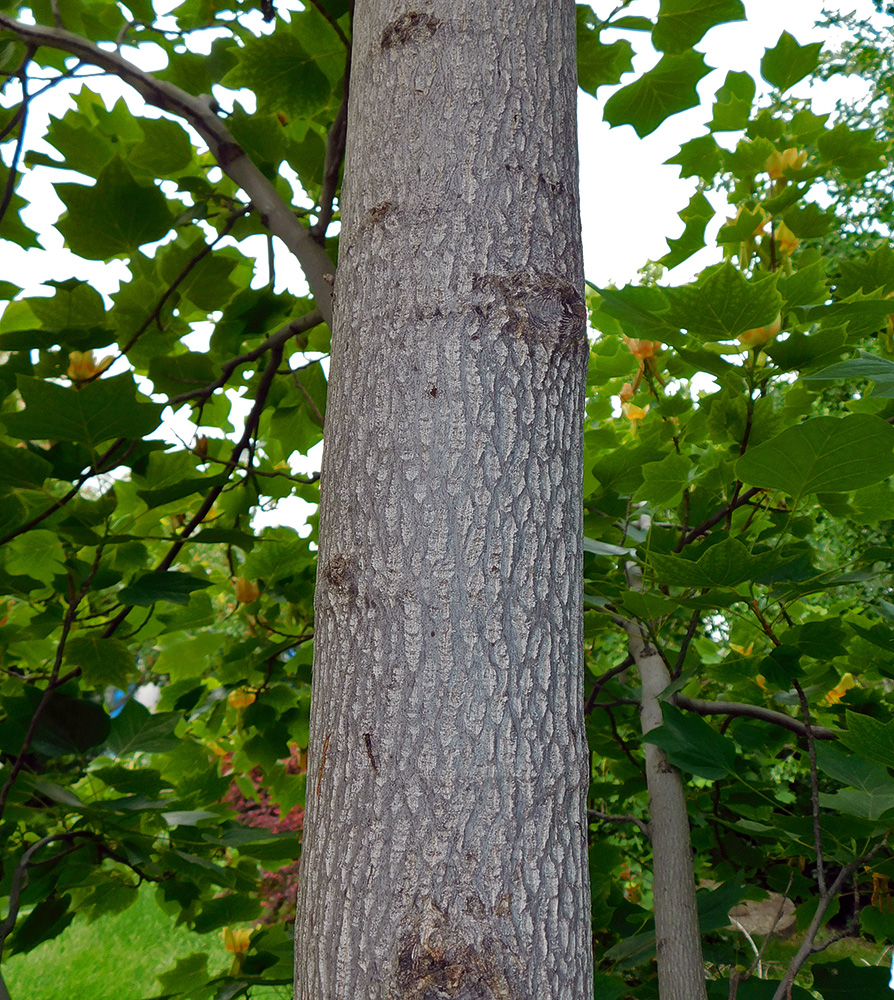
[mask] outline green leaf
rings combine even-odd
[[[744,129],[749,120],[752,106],[756,91],[756,85],[749,73],[730,71],[727,75],[724,83],[716,93],[712,120],[709,126],[712,132]]]
[[[812,965],[813,987],[826,1000],[853,1000],[858,997],[862,1000],[890,1000],[891,991],[889,985],[890,973],[887,968],[860,965],[849,959],[842,959],[833,963],[816,963]]]
[[[17,928],[13,941],[12,953],[25,954],[43,942],[58,936],[74,919],[75,911],[70,909],[71,897],[68,893],[60,896],[53,895],[38,902]]]
[[[885,766],[874,762],[842,753],[833,747],[818,743],[816,748],[818,765],[826,774],[849,787],[834,794],[820,794],[821,805],[851,815],[856,815],[866,819],[875,820],[894,806],[894,782]]]
[[[158,980],[167,995],[187,995],[205,985],[209,978],[207,953],[192,953],[188,957],[178,959],[174,966],[168,971],[158,975]]]
[[[800,239],[817,238],[824,236],[834,226],[838,225],[838,221],[832,212],[825,212],[814,203],[807,203],[790,208],[783,216],[783,220],[794,235]]]
[[[680,53],[692,48],[712,27],[721,23],[745,20],[745,9],[741,0],[661,0],[657,23],[652,33],[652,42],[656,49],[665,52]]]
[[[775,47],[766,51],[761,61],[761,74],[766,81],[783,93],[818,67],[822,43],[813,43],[801,46],[792,35],[785,30],[781,35]]]
[[[120,591],[118,596],[121,603],[147,607],[159,601],[167,601],[178,604],[187,604],[193,591],[211,586],[210,581],[196,578],[187,573],[172,571],[158,571],[145,574]]]
[[[17,385],[25,406],[24,411],[1,415],[8,432],[14,437],[31,440],[51,440],[83,443],[92,448],[115,438],[141,439],[157,427],[160,416],[160,407],[152,403],[137,402],[136,387],[132,375],[125,374],[109,378],[100,378],[78,389],[60,386],[40,379],[18,376]]]
[[[132,699],[127,702],[119,715],[112,720],[110,734],[106,745],[108,750],[120,758],[137,752],[154,753],[167,753],[179,747],[182,741],[174,736],[174,731],[181,718],[180,712],[160,712],[152,714],[141,704]]]
[[[26,576],[39,581],[47,586],[51,585],[54,577],[65,572],[65,555],[60,540],[54,532],[37,528],[21,535],[9,542],[5,548],[7,554],[5,570],[14,575]]]
[[[652,508],[674,507],[681,502],[683,490],[688,486],[692,463],[687,456],[671,452],[662,461],[649,463],[643,466],[644,481],[634,495],[634,500],[647,500]]]
[[[715,139],[710,135],[706,135],[691,140],[683,144],[677,154],[664,162],[668,164],[679,165],[681,169],[681,178],[695,176],[709,182],[713,180],[720,167],[720,150]]]
[[[577,54],[578,84],[585,91],[594,95],[600,86],[619,83],[623,74],[632,70],[633,47],[628,40],[622,38],[610,44],[602,43],[599,29],[594,30],[589,21],[593,18],[592,10],[584,5],[577,5]]]
[[[743,242],[753,238],[766,222],[766,214],[759,205],[751,209],[743,206],[735,219],[725,224],[719,231],[717,237],[717,243],[722,244]]]
[[[840,123],[830,130],[824,132],[817,140],[817,149],[825,161],[837,167],[843,177],[851,179],[859,179],[883,166],[888,144],[876,139],[874,129],[852,129],[844,123]]]
[[[192,163],[193,151],[188,135],[178,123],[167,119],[143,119],[138,122],[145,138],[129,152],[128,161],[130,165],[158,177],[165,177],[187,167]]]
[[[679,238],[668,238],[669,252],[658,262],[668,269],[675,267],[705,246],[705,232],[707,225],[715,215],[714,209],[703,193],[699,191],[692,198],[688,206],[678,214],[685,224],[684,232]]]
[[[739,539],[727,537],[706,549],[697,562],[672,554],[651,553],[649,559],[663,583],[688,588],[732,587],[756,578],[773,567],[773,563],[779,560],[779,564],[789,559],[782,552],[751,554]]]
[[[770,324],[780,312],[782,297],[776,288],[776,274],[756,281],[749,281],[731,264],[727,262],[718,267],[711,269],[694,284],[662,290],[671,307],[662,319],[687,331],[699,340],[717,341],[732,340],[744,331]]]
[[[703,55],[690,49],[679,54],[665,54],[653,69],[644,74],[641,78],[612,95],[606,103],[603,118],[611,125],[631,124],[641,138],[656,130],[668,117],[699,104],[696,85],[711,70],[705,64]]]
[[[664,702],[661,706],[663,722],[662,726],[649,732],[643,739],[662,748],[665,752],[670,763],[681,770],[709,780],[717,780],[735,771],[736,749],[732,740],[718,733],[698,715],[684,713]]]
[[[135,670],[135,660],[126,643],[113,638],[103,638],[101,634],[73,636],[65,645],[65,661],[68,665],[79,667],[87,684],[99,688],[109,685],[124,689]]]
[[[116,157],[100,173],[95,185],[90,187],[74,184],[57,184],[55,190],[68,209],[67,213],[57,225],[69,248],[76,254],[87,259],[106,260],[119,255],[130,255],[144,244],[159,240],[170,230],[173,220],[166,197],[157,186],[138,184],[123,161]]]
[[[259,112],[263,114],[280,111],[289,116],[301,117],[314,115],[329,103],[332,95],[332,83],[319,66],[316,58],[308,53],[296,33],[284,27],[271,34],[263,36],[250,36],[239,53],[239,62],[221,80],[223,86],[234,89],[246,87],[257,95]]]
[[[887,767],[894,767],[894,720],[885,723],[866,715],[846,710],[847,731],[841,735],[841,742],[861,758],[879,763]]]
[[[52,697],[38,727],[33,746],[38,752],[55,757],[76,753],[81,753],[104,742],[109,734],[110,719],[102,707],[91,701],[72,698],[57,692]]]
[[[594,288],[601,298],[600,311],[618,321],[628,337],[659,341],[672,329],[664,320],[663,314],[667,311],[667,301],[662,291],[658,287],[639,285],[625,287],[620,289],[608,288]]]
[[[854,414],[841,418],[826,416],[814,418],[788,428],[775,438],[749,449],[736,464],[736,476],[744,482],[763,488],[783,490],[796,500],[809,493],[826,492],[845,492],[883,480],[894,473],[894,428],[879,417],[867,414]]]
[[[894,398],[894,363],[888,360],[861,350],[860,357],[841,362],[801,378],[805,381],[832,381],[838,383],[859,379],[870,379],[874,384],[869,395],[884,398]]]

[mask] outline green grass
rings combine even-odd
[[[209,967],[218,972],[226,972],[231,959],[217,934],[196,935],[184,927],[176,927],[173,920],[156,905],[152,886],[144,886],[139,892],[137,902],[125,912],[101,917],[92,923],[76,920],[58,937],[39,946],[25,955],[13,955],[3,961],[2,972],[12,1000],[143,1000],[163,993],[155,976],[168,970],[177,960],[194,952],[208,951]],[[252,992],[254,1000],[283,1000],[291,993],[283,988],[266,988]]]

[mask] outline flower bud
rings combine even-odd
[[[774,339],[782,330],[781,314],[777,314],[777,316],[772,323],[767,326],[747,330],[738,336],[738,341],[745,347],[751,349],[760,350]]]
[[[114,356],[106,356],[98,363],[94,360],[93,350],[84,352],[72,351],[69,355],[69,365],[66,374],[76,385],[90,381],[111,366],[114,360]]]
[[[251,603],[257,599],[259,595],[259,588],[255,582],[239,577],[234,580],[234,586],[236,599],[241,603],[246,604]]]

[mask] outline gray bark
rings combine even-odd
[[[653,904],[656,932],[657,965],[660,1000],[706,1000],[705,974],[698,919],[691,840],[684,786],[679,771],[669,763],[664,750],[646,741],[644,751],[650,810],[650,837],[653,855]],[[659,697],[670,683],[669,673],[660,652],[652,645],[642,624],[632,620],[628,625],[628,648],[636,663],[641,679],[641,729],[644,736],[663,724]],[[635,590],[643,589],[640,571],[636,564],[627,565],[628,585]],[[646,518],[640,517],[640,527],[647,528]]]
[[[296,928],[297,1000],[401,1000],[447,997],[463,1000],[583,1000],[593,994],[585,803],[589,773],[582,713],[581,546],[582,423],[587,351],[577,187],[574,3],[531,0],[435,0],[407,11],[388,0],[358,0],[323,473],[307,811]]]

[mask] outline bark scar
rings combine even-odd
[[[376,762],[372,748],[372,744],[371,733],[364,733],[363,737],[366,751],[370,764],[372,770],[375,775],[378,775],[378,771]]]
[[[413,11],[409,11],[386,26],[381,37],[381,49],[388,49],[395,48],[412,41],[423,42],[431,38],[442,23],[439,19],[430,14]]]

